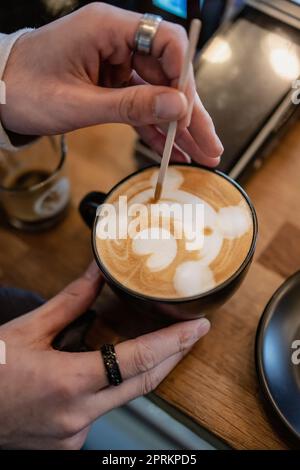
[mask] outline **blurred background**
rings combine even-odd
[[[144,12],[157,9],[164,17],[184,24],[188,23],[190,18],[200,15],[206,19],[202,37],[208,38],[218,26],[225,17],[243,4],[243,0],[198,0],[194,1],[170,0],[159,0],[149,1],[127,0],[123,1],[115,0],[105,2],[116,6],[132,10]],[[25,26],[36,27],[40,26],[58,17],[84,5],[92,2],[85,0],[28,0],[25,2],[21,0],[2,0],[0,8],[0,27],[2,32],[10,32]]]

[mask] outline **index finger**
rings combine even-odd
[[[166,21],[162,21],[154,38],[151,51],[151,57],[157,59],[157,66],[155,69],[155,62],[151,61],[151,71],[147,67],[147,57],[136,55],[134,62],[142,79],[151,83],[151,77],[155,76],[155,85],[166,85],[166,79],[172,87],[176,88],[183,65],[188,42],[188,38],[186,32],[183,27]],[[204,139],[205,153],[209,156],[219,157],[223,151],[223,147],[216,133],[210,117],[200,101],[196,88],[193,67],[191,66],[189,70],[187,83],[185,92],[189,105],[189,113],[179,123],[179,130],[189,126],[191,121],[194,133],[199,135],[198,141]],[[131,36],[131,47],[134,48],[134,40]]]
[[[166,77],[172,87],[177,88],[180,75],[184,63],[184,59],[188,45],[188,38],[185,30],[182,26],[168,22],[164,20],[160,24],[153,40],[151,51],[151,56],[157,60],[165,77]],[[188,78],[186,88],[184,91],[188,100],[190,109],[193,105],[196,89],[194,80],[192,67],[191,67],[188,74]],[[179,123],[179,127],[187,127],[189,116],[185,116]],[[148,79],[148,73],[147,70],[141,74],[142,78]]]
[[[199,319],[175,324],[171,326],[152,333],[147,334],[135,339],[126,341],[116,345],[115,349],[123,381],[151,370],[170,357],[191,347],[197,340],[208,332],[210,327],[210,322],[206,319]],[[93,352],[64,354],[65,364],[74,378],[74,389],[76,389],[78,394],[85,392],[94,393],[109,385],[104,365],[100,351]],[[80,383],[77,377],[81,377]]]
[[[137,66],[139,75],[146,81],[155,85],[162,84],[166,85],[166,79],[170,86],[176,88],[184,62],[184,58],[188,44],[188,38],[185,30],[182,26],[163,20],[159,25],[156,33],[153,39],[150,56],[158,61],[156,65],[154,62],[137,53],[134,62]],[[135,41],[136,35],[142,15],[134,12],[125,12],[114,7],[114,18],[117,20],[115,25],[119,28],[118,35],[115,40],[115,53],[113,59],[115,61],[120,61],[121,56],[128,55],[129,51],[135,51],[136,46]],[[192,69],[190,69],[185,93],[191,109],[192,107],[196,91]],[[185,116],[179,123],[180,127],[184,127],[188,124],[189,116]],[[125,34],[125,43],[127,46],[127,52],[124,48],[124,42],[121,46],[122,38],[120,31]],[[155,77],[154,83],[149,77]],[[138,65],[139,61],[140,58],[140,66]],[[151,61],[150,71],[149,65]]]

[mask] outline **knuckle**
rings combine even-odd
[[[155,356],[153,350],[144,341],[140,339],[141,340],[137,340],[136,347],[134,353],[134,366],[137,372],[144,372],[152,369],[155,365]]]
[[[183,45],[188,41],[188,37],[185,28],[181,25],[173,23],[171,23],[171,31],[174,37],[175,39],[176,37],[176,42],[180,43]]]
[[[122,121],[127,122],[134,125],[141,121],[142,115],[139,109],[137,96],[138,92],[137,89],[128,89],[124,94],[120,100],[119,105],[119,114]]]
[[[195,332],[193,328],[189,326],[179,330],[178,335],[178,352],[185,352],[183,351],[192,345]]]
[[[179,37],[184,40],[187,41],[188,39],[187,33],[185,29],[182,25],[176,24],[174,24],[175,28],[176,36]]]
[[[74,414],[68,413],[62,413],[57,420],[56,426],[57,428],[59,437],[64,439],[71,438],[79,433],[83,429],[88,425],[83,418]]]
[[[67,289],[61,292],[62,297],[66,300],[74,300],[79,297],[79,295],[72,287],[68,287]]]
[[[160,381],[158,374],[154,371],[150,371],[150,372],[144,374],[142,379],[141,388],[141,395],[145,395],[151,392],[152,391],[159,385]]]
[[[81,13],[83,14],[87,14],[88,16],[93,18],[104,12],[108,9],[108,5],[105,4],[101,2],[93,2],[85,6],[81,9]]]
[[[184,129],[177,128],[179,129],[177,129],[176,138],[178,142],[182,142],[182,141],[186,136],[186,131],[185,127]]]
[[[55,391],[57,396],[59,397],[60,401],[67,402],[68,402],[74,398],[75,394],[75,389],[74,384],[70,381],[65,378],[57,382],[56,389]]]

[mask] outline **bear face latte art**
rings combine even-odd
[[[99,261],[110,277],[131,291],[150,297],[161,299],[182,299],[206,293],[224,282],[236,273],[248,255],[253,239],[253,220],[250,207],[240,191],[224,177],[208,170],[188,166],[172,165],[168,171],[160,201],[154,203],[153,198],[158,172],[157,168],[149,168],[129,178],[115,188],[106,200],[104,205],[99,208],[95,231],[95,246]]]

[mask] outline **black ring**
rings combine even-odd
[[[121,374],[117,357],[115,351],[114,344],[105,344],[101,346],[100,351],[101,352],[106,371],[110,386],[111,385],[116,386],[120,385],[123,381]]]

